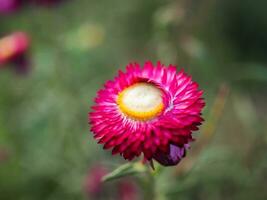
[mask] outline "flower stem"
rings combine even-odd
[[[144,183],[142,184],[144,189],[143,193],[144,195],[144,200],[154,200],[155,198],[155,179],[154,175],[151,170],[152,169],[147,169],[147,171],[146,175],[143,179],[142,182]]]

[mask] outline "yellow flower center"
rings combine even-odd
[[[126,115],[134,119],[139,120],[147,120],[151,119],[155,117],[161,113],[164,107],[164,105],[162,99],[162,91],[154,85],[153,84],[145,83],[137,83],[133,85],[126,88],[121,92],[119,94],[117,99],[117,103],[121,111]]]

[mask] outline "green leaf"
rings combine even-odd
[[[127,176],[134,175],[145,172],[146,171],[146,167],[141,163],[128,163],[119,167],[110,173],[106,175],[102,178],[102,181],[105,182],[121,178]]]

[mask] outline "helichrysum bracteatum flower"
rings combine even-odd
[[[97,198],[100,194],[101,195],[103,187],[101,180],[107,173],[108,175],[108,170],[103,166],[99,164],[89,170],[85,180],[84,187],[85,192],[90,199],[90,197],[94,198],[93,197]]]
[[[0,0],[0,14],[6,14],[16,11],[20,6],[22,2],[22,0]]]
[[[14,67],[17,72],[26,72],[28,69],[28,60],[26,56],[26,54],[29,48],[30,42],[29,36],[26,33],[22,32],[15,32],[11,34],[2,38],[0,38],[0,68],[6,66],[6,64],[13,64]]]
[[[0,64],[2,64],[8,62],[13,59],[13,58],[25,53],[29,46],[29,38],[27,34],[22,32],[16,32],[2,38],[0,38]]]
[[[112,154],[121,154],[125,159],[130,160],[143,154],[145,159],[149,161],[155,160],[165,166],[176,165],[184,157],[190,142],[193,141],[192,132],[196,130],[203,120],[201,117],[201,111],[205,104],[202,98],[203,91],[198,89],[198,84],[192,81],[191,77],[185,74],[183,71],[177,72],[176,67],[171,65],[167,67],[159,62],[155,66],[150,62],[146,62],[143,67],[136,63],[130,64],[126,67],[126,72],[119,71],[118,76],[111,80],[107,81],[103,89],[100,90],[95,100],[95,105],[91,107],[93,111],[89,115],[89,122],[91,125],[91,130],[99,143],[104,144],[104,149],[112,149]]]
[[[9,14],[19,10],[20,7],[27,5],[31,3],[42,6],[51,6],[51,7],[56,5],[61,2],[63,1],[61,0],[0,0],[0,15],[3,14]]]

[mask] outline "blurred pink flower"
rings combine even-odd
[[[61,0],[0,0],[0,14],[9,14],[18,10],[22,5],[26,5],[30,3],[31,3],[42,6],[52,6],[56,5],[61,2],[64,2]]]
[[[119,200],[136,200],[140,199],[138,197],[138,191],[137,187],[134,183],[133,181],[129,180],[124,180],[119,183]]]
[[[99,195],[101,193],[102,189],[102,184],[101,180],[103,176],[105,176],[108,172],[108,170],[104,167],[101,165],[96,165],[88,171],[88,174],[85,180],[84,187],[84,189],[88,197],[95,197]]]
[[[106,199],[111,196],[116,198],[114,199],[123,200],[136,200],[140,199],[139,197],[139,193],[137,185],[136,185],[132,179],[128,178],[119,179],[118,181],[114,181],[112,185],[102,182],[102,178],[109,173],[109,170],[102,165],[103,164],[98,164],[89,169],[84,181],[83,188],[88,199]]]
[[[13,12],[18,9],[21,4],[21,0],[0,0],[0,14],[7,14]]]
[[[11,34],[0,39],[0,68],[5,66],[7,64],[13,64],[14,67],[17,72],[25,72],[28,70],[29,62],[27,58],[26,53],[28,50],[30,45],[30,41],[29,37],[26,33],[22,32],[16,32]]]
[[[0,64],[6,63],[13,59],[15,57],[25,53],[27,50],[29,46],[29,38],[27,34],[23,32],[16,32],[14,33],[13,33],[0,39]]]

